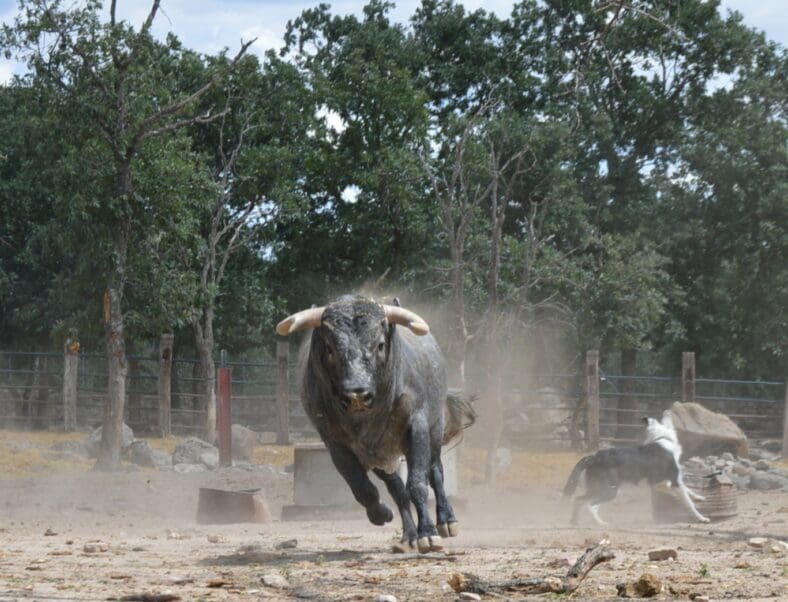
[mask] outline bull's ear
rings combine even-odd
[[[321,323],[324,307],[317,307],[301,311],[286,318],[279,323],[276,327],[276,333],[282,336],[286,336],[307,328],[317,328]]]

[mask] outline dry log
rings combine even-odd
[[[568,594],[574,592],[593,568],[601,563],[609,561],[616,557],[614,553],[608,546],[610,541],[603,540],[593,547],[587,549],[578,559],[564,576],[551,576],[509,580],[501,582],[487,582],[470,573],[455,574],[450,578],[449,583],[456,592],[468,591],[482,595],[519,594],[538,594],[545,593]]]

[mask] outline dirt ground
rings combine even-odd
[[[256,456],[267,463],[251,471],[237,468],[190,474],[135,469],[115,474],[91,472],[81,461],[68,465],[26,464],[24,472],[0,463],[0,600],[74,600],[143,599],[141,594],[169,594],[183,600],[374,600],[385,593],[401,600],[455,600],[458,596],[445,585],[454,573],[469,572],[489,581],[562,574],[589,545],[608,538],[616,559],[594,568],[572,597],[579,600],[616,599],[616,585],[652,572],[664,585],[657,599],[726,598],[751,599],[788,597],[788,554],[769,543],[758,550],[747,543],[754,536],[788,541],[788,494],[781,492],[748,492],[739,495],[737,517],[708,525],[683,523],[653,524],[648,491],[636,488],[624,490],[616,501],[600,510],[611,526],[598,529],[587,515],[580,527],[569,526],[570,504],[560,496],[560,487],[577,455],[518,455],[496,489],[473,483],[478,452],[463,449],[460,458],[465,482],[456,508],[461,526],[460,536],[446,542],[447,553],[393,555],[388,550],[399,534],[398,519],[383,528],[368,524],[360,507],[343,520],[280,522],[281,506],[292,503],[292,475],[282,469],[292,457],[292,449],[266,446]],[[266,524],[200,525],[195,522],[198,488],[204,486],[234,489],[263,488],[274,520]],[[664,546],[678,550],[676,561],[649,562],[647,552]],[[14,443],[13,451],[21,458],[38,447]],[[278,544],[295,538],[296,546],[282,549]],[[534,469],[517,465],[530,460]]]

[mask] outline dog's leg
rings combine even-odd
[[[698,521],[706,523],[706,522],[710,522],[710,519],[700,514],[693,503],[689,493],[689,489],[679,480],[678,486],[681,493],[682,498],[686,507],[695,517]]]
[[[593,517],[597,524],[604,526],[608,525],[608,523],[602,519],[599,515],[598,511],[600,504],[588,504],[588,508]]]

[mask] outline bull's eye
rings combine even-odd
[[[331,349],[328,349],[327,352],[327,357],[329,360],[333,360],[334,355]]]
[[[384,350],[385,346],[383,342],[380,342],[378,345],[378,350],[381,354]]]

